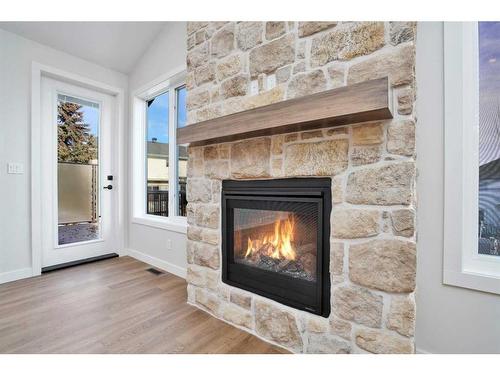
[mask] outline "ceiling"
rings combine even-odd
[[[108,68],[124,73],[130,73],[136,63],[165,25],[167,22],[0,22],[0,28],[14,33],[48,46]]]

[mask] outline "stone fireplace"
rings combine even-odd
[[[326,317],[330,315],[330,291],[329,252],[331,197],[331,180],[327,178],[317,179],[288,179],[248,181],[226,180],[222,181],[222,282],[264,296],[289,306]]]
[[[229,323],[294,352],[319,353],[410,353],[414,351],[416,244],[414,222],[416,202],[415,189],[415,140],[414,23],[386,22],[192,22],[188,24],[188,122],[192,124],[269,104],[388,75],[394,100],[393,119],[258,137],[214,144],[189,147],[188,172],[188,270],[188,302]],[[257,281],[245,282],[249,270],[256,274],[274,271],[278,276],[321,285],[321,292],[329,291],[312,305],[292,297],[284,299],[276,281],[270,282],[274,289],[269,291]],[[297,181],[298,187],[328,184],[327,203],[328,217],[321,221],[311,205],[290,208],[281,201],[285,181]],[[248,191],[254,186],[267,198],[249,208]],[[318,246],[318,232],[327,236]],[[327,273],[328,281],[320,280]]]

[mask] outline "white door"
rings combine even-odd
[[[43,257],[42,262],[43,268],[105,255],[116,252],[115,224],[116,220],[115,163],[113,143],[116,123],[116,105],[114,96],[44,77],[41,86],[42,95],[41,106],[42,123],[41,182],[41,191],[43,216],[42,231]]]

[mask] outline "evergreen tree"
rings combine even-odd
[[[63,162],[70,162],[87,164],[92,160],[97,158],[98,141],[96,137],[90,133],[90,129],[89,124],[83,123],[84,115],[81,110],[82,106],[78,104],[67,102],[60,102],[58,106],[58,161]]]

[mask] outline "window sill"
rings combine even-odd
[[[165,217],[157,218],[152,215],[147,215],[140,217],[134,217],[131,222],[134,224],[137,224],[156,228],[186,234],[187,232],[187,218],[179,216],[173,217]]]

